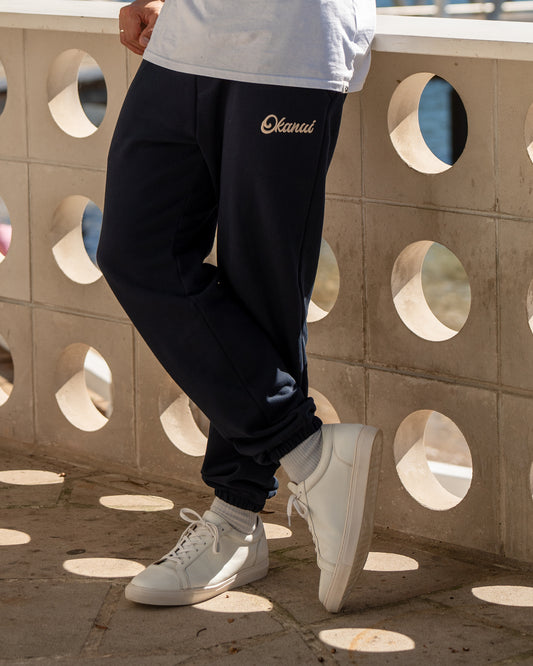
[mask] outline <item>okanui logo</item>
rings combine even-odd
[[[284,116],[280,119],[274,114],[270,114],[262,121],[261,128],[261,132],[265,134],[278,133],[290,133],[313,134],[315,127],[316,119],[309,123],[288,122]]]

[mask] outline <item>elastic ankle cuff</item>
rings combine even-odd
[[[250,501],[246,498],[240,497],[223,490],[215,490],[215,496],[227,503],[244,510],[251,511],[255,513],[259,513],[264,507],[265,503],[261,504],[256,504]]]
[[[275,460],[278,464],[282,457],[286,455],[322,427],[322,422],[319,417],[314,416],[312,422],[300,430],[273,451],[270,456],[273,461]]]

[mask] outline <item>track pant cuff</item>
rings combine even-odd
[[[310,424],[309,424],[297,432],[282,444],[270,453],[269,458],[274,462],[279,463],[282,457],[290,452],[310,436],[320,429],[322,425],[322,422],[319,417],[314,416]]]
[[[258,513],[263,509],[267,498],[265,500],[262,504],[258,504],[240,496],[235,495],[225,490],[221,490],[215,489],[215,496],[227,503],[238,508]]]

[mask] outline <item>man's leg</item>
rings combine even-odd
[[[267,332],[302,391],[307,395],[307,366],[305,358],[306,316],[316,271],[322,230],[326,174],[336,141],[340,120],[343,96],[323,91],[231,83],[225,101],[224,147],[222,153],[218,237],[218,260],[222,278]],[[203,469],[204,479],[215,488],[216,494],[231,503],[238,501],[235,482],[243,482],[244,491],[251,474],[258,474],[251,461],[269,465],[280,460],[293,481],[291,502],[308,521],[316,546],[318,564],[321,570],[319,598],[328,610],[337,612],[362,569],[370,546],[381,449],[381,434],[373,427],[346,424],[324,427],[296,446],[286,441],[279,446],[256,448],[254,442],[228,442],[212,430]],[[204,80],[205,94],[213,84]],[[209,137],[212,125],[205,125],[205,133]]]
[[[242,508],[258,512],[274,488],[273,473],[278,463],[267,459],[267,453],[279,447],[292,448],[321,426],[314,414],[314,405],[301,388],[268,333],[235,292],[224,271],[202,262],[211,245],[217,219],[224,126],[229,121],[223,114],[228,82],[209,81],[214,87],[207,91],[198,84],[197,78],[143,63],[125,102],[110,151],[104,220],[98,253],[98,263],[127,313],[167,371],[209,417],[217,432],[236,449],[247,449],[250,468],[241,479],[237,470],[232,493],[221,497]],[[202,118],[211,127],[212,136],[200,139]],[[266,451],[264,460],[254,460]]]
[[[326,174],[336,141],[344,96],[326,91],[231,82],[223,82],[224,96],[219,98],[220,82],[204,78],[199,80],[199,90],[203,100],[215,99],[216,104],[206,104],[206,113],[199,113],[198,134],[200,144],[212,171],[220,174],[217,254],[220,278],[268,335],[289,372],[307,398],[306,315],[315,277],[322,233]],[[216,495],[232,504],[247,508],[254,481],[260,475],[268,483],[281,457],[306,438],[288,439],[265,447],[264,442],[227,440],[213,422],[203,469],[204,481],[215,488]],[[236,342],[254,351],[255,339],[247,339],[235,330]],[[275,394],[267,394],[266,402],[276,402],[280,397]],[[222,144],[213,138],[218,131],[223,137]],[[305,452],[304,461],[310,466],[309,450]],[[269,371],[281,374],[284,370],[278,366]],[[207,310],[205,316],[209,320],[212,313]]]
[[[230,469],[218,455],[220,479],[212,483],[219,499],[234,506],[257,511],[273,488],[272,473],[281,457],[318,430],[313,403],[306,397],[305,339],[305,304],[311,292],[305,276],[314,276],[314,268],[296,274],[301,281],[304,306],[298,305],[296,318],[287,298],[284,313],[299,323],[295,356],[292,333],[287,334],[288,348],[263,319],[269,308],[257,313],[241,292],[242,276],[233,283],[226,275],[227,257],[217,271],[202,263],[217,219],[217,204],[230,189],[222,187],[221,168],[226,132],[235,127],[236,107],[228,114],[229,84],[209,80],[209,86],[199,85],[195,77],[180,76],[144,66],[128,97],[111,150],[106,211],[98,259],[105,274],[131,318],[170,373],[208,415],[231,459]],[[128,598],[147,603],[179,604],[197,601],[265,575],[268,562],[266,543],[260,519],[251,535],[241,534],[214,511],[193,518],[184,510],[183,517],[193,523],[172,552],[135,578],[127,589]],[[309,487],[295,488],[299,506],[307,506],[308,515],[323,519],[314,508],[322,505],[325,487],[338,477],[338,466],[329,464],[332,452],[359,451],[359,432],[366,429],[358,427],[339,441],[328,436],[323,457]],[[314,542],[335,561],[343,552],[343,542],[324,537],[319,529]],[[342,489],[325,504],[342,507],[334,513],[346,522],[351,515],[343,506],[349,494]],[[343,466],[363,473],[358,496],[365,500],[368,472],[354,457]],[[302,248],[307,234],[313,228],[317,253],[322,219],[318,225],[308,226],[301,237]],[[317,123],[306,123],[306,132],[287,131],[274,133],[312,134]],[[331,587],[319,555],[327,599]],[[210,143],[202,132],[202,120],[215,137]],[[304,176],[298,184],[309,197],[309,179]],[[362,452],[371,457],[372,446],[365,445]],[[208,457],[213,450],[214,437],[209,438]],[[290,368],[293,358],[299,358],[297,370]],[[284,259],[289,256],[284,245],[279,247]],[[288,274],[288,284],[294,283],[294,272]],[[268,175],[258,173],[257,185]],[[228,158],[234,160],[239,151],[232,151]],[[335,611],[337,601],[325,605]],[[306,227],[298,223],[297,234]],[[350,473],[349,483],[353,486],[354,474]],[[320,145],[326,143],[323,129]]]

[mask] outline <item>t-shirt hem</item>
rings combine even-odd
[[[143,58],[156,65],[179,72],[196,75],[247,83],[257,83],[261,84],[318,89],[344,93],[349,92],[355,92],[361,88],[353,89],[349,82],[323,80],[303,77],[295,77],[280,75],[233,71],[187,63],[176,62],[147,49]]]

